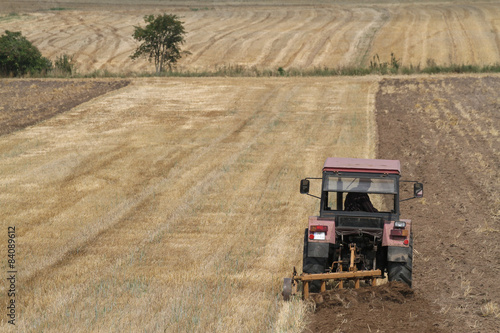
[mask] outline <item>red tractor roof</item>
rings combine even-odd
[[[398,160],[365,159],[351,158],[335,158],[331,157],[326,159],[323,169],[323,171],[332,171],[355,172],[380,173],[400,174],[400,161]]]

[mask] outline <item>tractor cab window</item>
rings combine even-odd
[[[396,183],[393,178],[383,177],[374,178],[358,177],[360,178],[350,177],[328,176],[324,184],[324,191],[345,192],[353,192],[376,193],[390,193],[394,194],[397,192],[396,187]]]
[[[382,212],[394,213],[395,209],[395,198],[397,191],[397,184],[394,178],[381,176],[367,177],[350,177],[335,175],[325,177],[323,185],[325,210],[338,211],[342,210],[347,211]]]

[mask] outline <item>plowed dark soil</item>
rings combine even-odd
[[[425,199],[401,203],[402,216],[414,221],[415,251],[413,276],[414,294],[398,286],[367,287],[358,291],[328,292],[318,304],[316,313],[310,320],[309,330],[315,332],[499,332],[500,325],[498,276],[500,276],[499,214],[500,210],[499,155],[500,100],[498,96],[500,81],[499,77],[440,77],[442,78],[386,79],[381,81],[376,103],[379,144],[378,158],[402,160],[403,179],[424,181]]]
[[[309,329],[316,332],[413,332],[417,333],[426,332],[443,332],[439,329],[443,320],[434,312],[438,312],[438,307],[404,284],[398,283],[391,283],[379,286],[356,289],[331,290],[315,296],[316,312]]]

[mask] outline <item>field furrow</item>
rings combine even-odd
[[[499,76],[477,77],[443,77],[382,80],[376,101],[378,127],[388,130],[379,132],[380,144],[379,149],[392,158],[397,157],[406,162],[402,166],[407,172],[407,176],[423,179],[428,194],[423,204],[401,204],[417,220],[415,236],[414,286],[441,308],[445,325],[452,332],[494,332],[498,327],[498,315],[495,309],[498,298],[497,277],[500,271],[499,256],[500,248],[496,240],[500,227],[500,202],[497,198],[500,158],[499,123],[499,101],[496,93],[500,85]],[[484,305],[491,302],[494,311],[487,313]],[[430,243],[438,244],[434,248]]]

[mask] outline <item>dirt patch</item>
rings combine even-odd
[[[425,183],[425,200],[404,202],[401,207],[403,215],[413,219],[415,240],[414,278],[415,286],[425,298],[439,305],[445,317],[445,323],[454,332],[496,332],[500,326],[500,315],[498,311],[488,312],[487,306],[498,306],[500,291],[498,287],[500,247],[498,243],[500,228],[499,172],[500,156],[499,124],[500,120],[499,77],[442,77],[403,80],[387,79],[381,82],[376,102],[380,158],[393,158],[402,160],[402,169],[405,179],[419,179]]]
[[[310,320],[309,330],[316,332],[414,332],[442,332],[440,316],[433,313],[438,311],[437,306],[432,304],[418,293],[404,284],[398,283],[391,283],[380,286],[355,289],[331,290],[314,296],[314,301],[316,305],[316,312]]]
[[[123,87],[129,84],[130,81],[122,80],[117,81],[75,80],[4,80],[0,82],[0,135],[4,135],[37,123],[92,99],[98,96]]]

